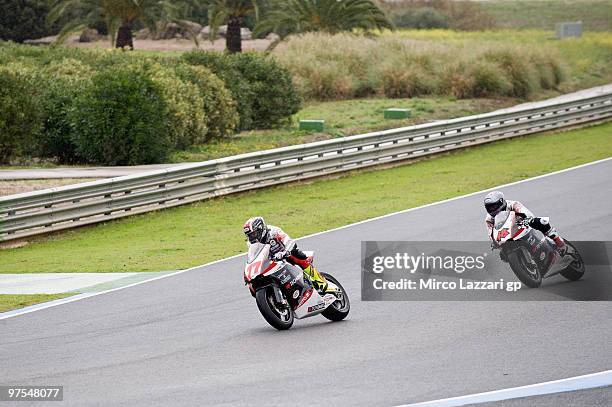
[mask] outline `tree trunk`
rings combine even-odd
[[[226,47],[228,52],[233,53],[238,53],[242,52],[241,28],[242,24],[242,17],[230,16],[228,23],[226,37]]]
[[[124,48],[126,47],[130,49],[134,48],[133,44],[132,27],[131,23],[123,23],[118,30],[116,41],[116,48]]]

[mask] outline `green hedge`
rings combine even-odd
[[[68,120],[72,128],[77,154],[88,162],[110,165],[129,165],[161,162],[170,154],[172,143],[170,132],[172,123],[168,116],[168,108],[164,100],[162,87],[142,69],[126,66],[119,66],[94,75],[93,84],[74,100],[74,104],[68,113]]]
[[[43,125],[43,108],[40,102],[40,93],[36,85],[36,81],[30,71],[20,66],[14,65],[10,66],[0,66],[0,163],[7,163],[12,159],[33,153],[35,141],[42,131]]]
[[[253,128],[260,128],[274,127],[284,123],[301,108],[301,98],[293,85],[291,73],[285,68],[272,59],[266,59],[256,53],[241,53],[230,56],[243,76],[249,82],[251,90],[256,96],[253,105]]]
[[[230,91],[225,86],[224,82],[209,70],[203,67],[180,64],[174,67],[175,73],[184,81],[196,87],[199,93],[201,99],[198,105],[206,115],[208,129],[203,138],[194,144],[205,142],[211,139],[229,136],[238,128],[239,118],[235,102]]]
[[[26,154],[55,159],[62,163],[137,164],[161,162],[172,152],[231,135],[238,129],[266,128],[282,124],[298,111],[301,102],[288,71],[275,62],[257,54],[231,55],[194,52],[182,58],[146,55],[115,50],[84,50],[61,47],[36,47],[0,42],[0,66],[3,86],[0,90],[0,160],[5,163]]]
[[[63,163],[76,163],[83,161],[77,153],[73,138],[73,131],[67,116],[69,111],[73,109],[75,99],[85,91],[92,83],[91,78],[95,72],[92,68],[75,59],[66,58],[61,60],[52,62],[42,68],[43,75],[39,75],[42,84],[41,101],[44,111],[44,128],[38,139],[37,150],[39,157],[56,158]]]
[[[230,136],[236,131],[239,121],[235,100],[223,81],[207,68],[188,65],[175,58],[149,56],[119,51],[96,51],[25,46],[0,42],[0,161],[7,164],[25,155],[54,159],[61,163],[138,164],[161,162],[172,152],[207,142],[212,139]]]
[[[136,66],[136,70],[149,75],[161,91],[164,102],[164,114],[168,123],[168,135],[170,143],[178,149],[184,149],[192,145],[203,142],[208,131],[207,118],[202,106],[203,102],[197,86],[189,82],[184,81],[172,70],[166,69],[158,64],[146,64],[140,67]]]
[[[10,40],[18,42],[22,42],[28,39],[33,39],[43,37],[50,34],[45,23],[45,17],[49,11],[49,2],[44,0],[0,0],[0,40]]]

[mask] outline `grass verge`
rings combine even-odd
[[[174,162],[186,162],[203,161],[238,154],[346,136],[422,123],[434,120],[447,119],[488,112],[516,104],[519,100],[510,98],[489,99],[485,98],[456,100],[452,98],[415,98],[393,99],[386,98],[345,100],[341,101],[311,102],[293,117],[291,126],[278,129],[251,131],[246,131],[230,137],[194,147],[186,151],[176,152],[170,159]],[[301,119],[324,119],[326,128],[323,133],[311,133],[297,130],[297,122]],[[388,108],[407,108],[411,110],[411,118],[403,120],[394,120],[384,119],[384,110]]]
[[[40,303],[68,297],[74,294],[38,294],[24,295],[0,294],[0,313]]]
[[[298,237],[400,210],[414,207],[612,156],[611,123],[585,129],[505,140],[443,155],[408,165],[377,171],[356,171],[335,179],[322,179],[233,195],[172,209],[132,217],[34,240],[26,247],[0,250],[0,273],[53,272],[105,272],[154,271],[186,268],[242,252],[245,248],[241,227],[244,219],[257,214],[266,217],[271,223],[281,225],[292,236]],[[525,154],[525,151],[550,151],[554,154]],[[519,161],[522,165],[509,167],[506,163]]]

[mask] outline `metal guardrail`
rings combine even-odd
[[[7,241],[109,220],[144,212],[181,205],[217,196],[345,171],[420,157],[502,139],[612,118],[612,92],[592,97],[506,112],[485,114],[342,138],[246,154],[145,173],[49,189],[4,197],[0,197],[0,241]]]

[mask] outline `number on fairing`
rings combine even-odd
[[[248,265],[247,269],[247,273],[249,280],[253,278],[258,274],[260,270],[262,265],[262,261],[258,261]]]

